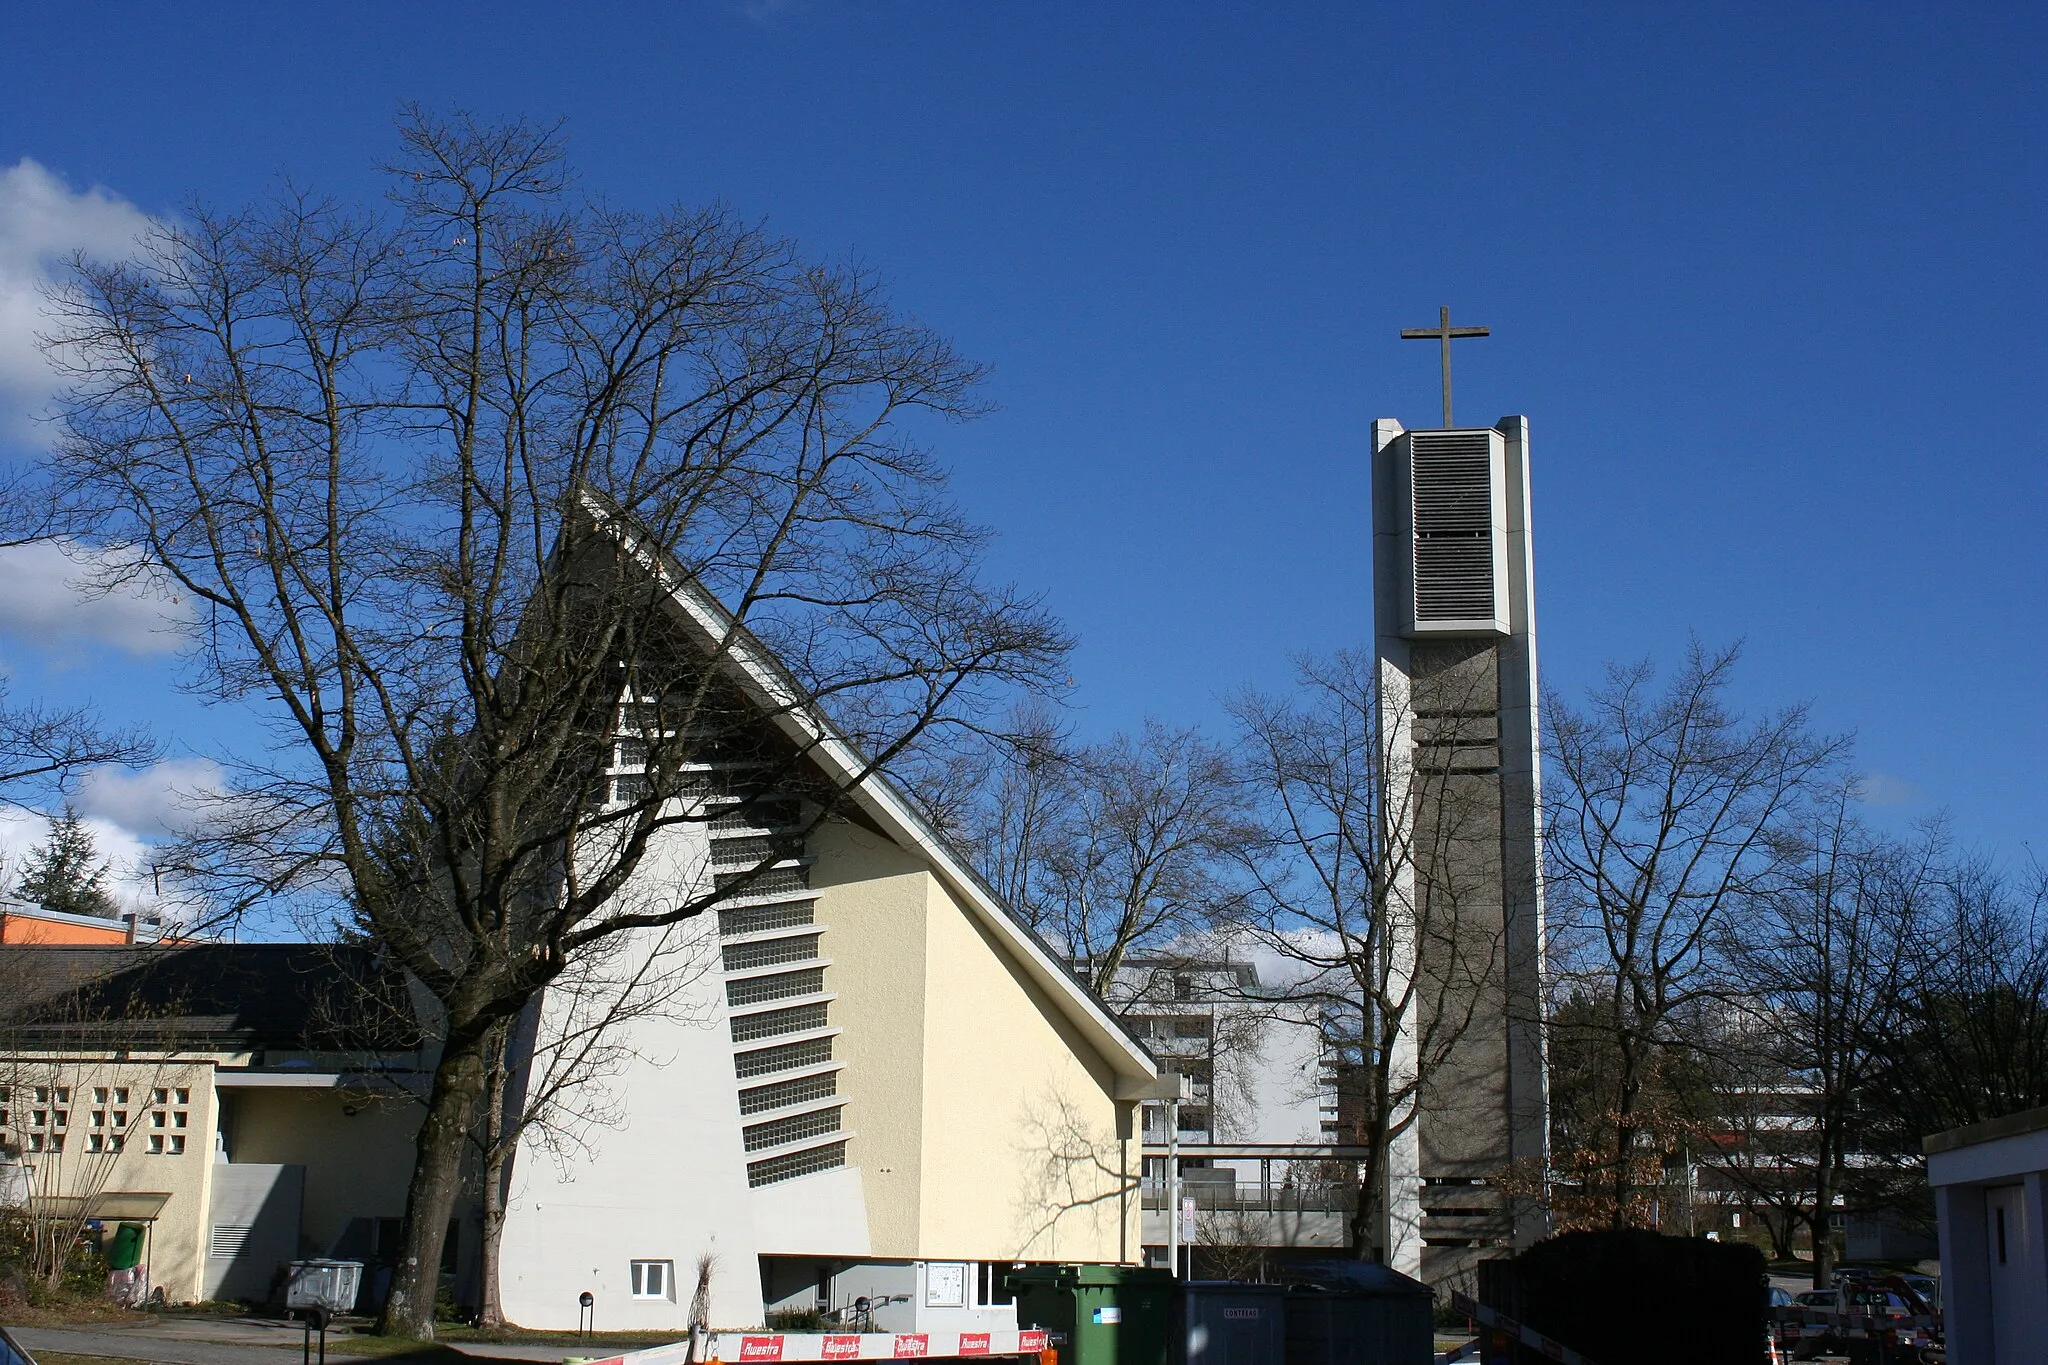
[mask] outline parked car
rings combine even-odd
[[[1839,1297],[1837,1289],[1803,1291],[1796,1295],[1796,1306],[1827,1309],[1839,1308]]]
[[[1794,1306],[1794,1300],[1791,1292],[1776,1286],[1769,1286],[1768,1291],[1768,1305],[1771,1309]]]
[[[1940,1282],[1938,1277],[1913,1273],[1906,1273],[1897,1277],[1916,1292],[1931,1307],[1938,1310],[1940,1306]]]

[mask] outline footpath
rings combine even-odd
[[[129,1325],[98,1324],[59,1328],[9,1327],[10,1334],[32,1353],[55,1352],[146,1362],[150,1365],[299,1365],[302,1360],[302,1331],[296,1324],[243,1319],[169,1319]],[[443,1346],[482,1362],[559,1362],[573,1352],[560,1345],[446,1342]],[[335,1351],[336,1336],[329,1334],[329,1365],[371,1364],[381,1358]]]

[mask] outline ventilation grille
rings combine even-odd
[[[209,1231],[208,1254],[212,1257],[230,1259],[248,1254],[248,1245],[252,1237],[253,1229],[249,1224],[214,1224]]]
[[[1495,616],[1492,461],[1488,432],[1411,433],[1410,456],[1414,538],[1414,601],[1416,622],[1485,621]]]

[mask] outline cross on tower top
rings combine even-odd
[[[1452,427],[1451,340],[1457,339],[1489,336],[1489,327],[1451,327],[1448,306],[1440,310],[1440,324],[1438,328],[1403,328],[1400,334],[1403,339],[1438,339],[1441,344],[1442,386],[1443,394],[1443,426],[1447,429]]]

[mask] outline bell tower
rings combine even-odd
[[[1393,1069],[1412,1086],[1413,1122],[1395,1142],[1389,1169],[1387,1247],[1393,1267],[1435,1284],[1471,1286],[1480,1260],[1508,1256],[1548,1232],[1541,1201],[1512,1199],[1500,1183],[1511,1165],[1536,1173],[1546,1162],[1548,1109],[1542,1015],[1544,941],[1538,726],[1528,421],[1516,415],[1484,428],[1450,426],[1447,363],[1444,428],[1409,430],[1390,418],[1374,424],[1373,471],[1375,609],[1388,915],[1405,920],[1392,967],[1413,985]],[[1452,330],[1447,318],[1429,337],[1484,334],[1483,329]]]

